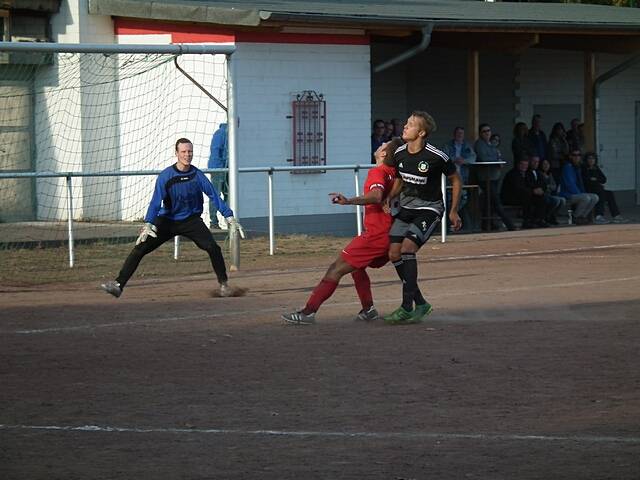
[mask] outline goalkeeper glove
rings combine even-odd
[[[226,218],[227,223],[230,230],[239,234],[242,239],[245,239],[245,235],[244,231],[242,227],[235,217],[231,216]]]
[[[148,236],[155,238],[157,238],[157,227],[151,223],[146,222],[142,228],[139,236],[136,241],[136,246],[146,241]]]

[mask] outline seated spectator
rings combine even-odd
[[[558,225],[558,223],[556,215],[559,210],[566,205],[566,200],[564,197],[557,195],[558,190],[558,186],[550,170],[550,162],[546,159],[541,162],[539,171],[546,183],[545,202],[548,209],[545,221],[551,225]]]
[[[570,148],[566,138],[566,132],[562,123],[558,122],[553,127],[549,138],[547,159],[548,159],[551,165],[551,172],[557,182],[559,181],[562,167],[567,160]]]
[[[490,208],[504,223],[507,229],[511,231],[516,229],[511,219],[505,213],[502,207],[498,190],[501,165],[494,165],[483,167],[478,164],[486,162],[496,162],[501,161],[501,156],[499,151],[496,147],[490,143],[491,133],[491,127],[486,123],[479,126],[479,137],[475,144],[477,177],[483,187],[489,182],[489,192],[484,192],[485,197],[489,193]],[[481,203],[484,209],[488,203],[486,197]],[[488,212],[485,211],[483,216],[488,217]],[[484,225],[487,227],[491,225]]]
[[[471,145],[465,139],[465,128],[457,126],[453,132],[453,139],[448,142],[443,146],[442,150],[454,163],[464,185],[469,185],[470,169],[470,165],[474,164],[476,160],[476,154]],[[474,230],[474,220],[467,207],[469,202],[469,193],[465,188],[463,190],[459,206],[459,212],[462,219],[463,228]]]
[[[374,121],[373,127],[373,131],[371,137],[371,164],[376,164],[374,154],[381,145],[387,141],[385,122],[380,119]]]
[[[541,195],[534,196],[529,176],[529,162],[527,158],[521,158],[516,164],[505,176],[502,184],[501,197],[502,201],[505,205],[509,205],[522,207],[523,221],[522,228],[531,228],[538,226],[536,222],[536,217],[543,218],[538,210],[544,210],[544,206]],[[540,205],[542,202],[542,209]]]
[[[511,145],[514,162],[518,162],[522,158],[528,158],[529,156],[534,154],[534,149],[529,138],[527,125],[523,122],[518,122],[514,127],[513,134],[512,147]]]
[[[596,153],[591,152],[587,152],[584,157],[582,168],[582,175],[584,186],[587,192],[597,194],[599,198],[599,200],[594,209],[596,215],[594,223],[604,224],[609,223],[604,216],[604,211],[605,203],[608,204],[613,223],[626,223],[627,220],[622,217],[615,198],[614,192],[605,189],[606,177],[598,165]]]
[[[563,166],[561,175],[560,194],[567,199],[567,206],[574,211],[574,217],[577,225],[590,223],[589,216],[591,212],[599,200],[598,195],[586,192],[582,179],[581,164],[581,154],[579,150],[575,149],[570,152],[570,161]]]
[[[538,170],[539,166],[540,160],[537,156],[533,155],[529,157],[529,164],[527,172],[527,183],[531,189],[532,196],[531,199],[531,210],[530,214],[531,220],[532,227],[547,227],[550,225],[545,221],[552,204],[547,203],[546,196],[547,184],[545,180]]]

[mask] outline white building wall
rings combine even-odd
[[[41,170],[78,172],[89,171],[94,167],[116,162],[112,154],[115,144],[113,140],[90,152],[85,149],[87,145],[95,145],[96,135],[105,136],[105,129],[114,129],[112,124],[98,124],[99,120],[90,121],[98,96],[96,90],[83,92],[77,87],[60,92],[61,81],[75,86],[87,80],[87,72],[93,69],[77,62],[61,63],[56,61],[52,66],[41,69],[35,80],[36,103],[35,112],[36,169]],[[61,11],[51,17],[52,41],[59,43],[114,43],[112,19],[107,16],[88,15],[88,0],[66,0],[61,3]],[[94,207],[96,197],[101,197],[105,205],[117,203],[116,195],[109,189],[100,188],[94,179],[74,179],[74,218],[107,218]],[[39,219],[67,219],[66,185],[64,179],[43,179],[36,182]]]
[[[640,66],[637,65],[604,83],[601,90],[600,139],[599,155],[603,170],[608,178],[607,186],[613,190],[635,190],[634,126],[635,118],[634,110],[636,101],[640,101]],[[518,61],[518,80],[519,86],[516,93],[518,98],[517,109],[521,115],[515,120],[526,122],[529,126],[533,110],[533,106],[539,104],[551,105],[556,104],[579,104],[583,106],[584,83],[583,74],[584,54],[580,52],[550,51],[546,50],[530,49]],[[596,56],[597,76],[626,60],[625,56],[600,54]],[[548,135],[555,119],[545,119],[544,129]]]
[[[327,115],[327,165],[368,164],[370,160],[370,61],[368,45],[332,45],[240,43],[234,55],[237,94],[239,166],[289,166],[287,159],[292,158],[292,133],[291,104],[296,94],[305,90],[313,90],[324,95]],[[275,174],[275,210],[277,216],[284,216],[344,213],[352,209],[329,204],[327,193],[337,191],[353,194],[354,189],[353,175],[343,171],[320,174],[299,174],[281,173]],[[266,174],[240,174],[239,180],[241,218],[268,216]]]

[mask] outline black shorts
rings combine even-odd
[[[412,210],[401,208],[399,213],[395,218],[389,233],[390,243],[401,243],[406,238],[410,239],[420,247],[426,243],[441,221],[441,215],[433,210]]]

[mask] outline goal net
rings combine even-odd
[[[68,238],[68,216],[73,218],[73,235],[77,245],[100,241],[114,243],[130,242],[136,235],[152,194],[157,172],[175,162],[174,147],[177,138],[186,137],[194,143],[194,165],[201,169],[208,168],[213,135],[228,118],[225,110],[227,81],[224,55],[188,54],[25,53],[0,53],[0,175],[0,248],[65,245]],[[205,198],[204,220],[209,221],[209,205]],[[205,93],[203,89],[220,102],[221,107]]]

